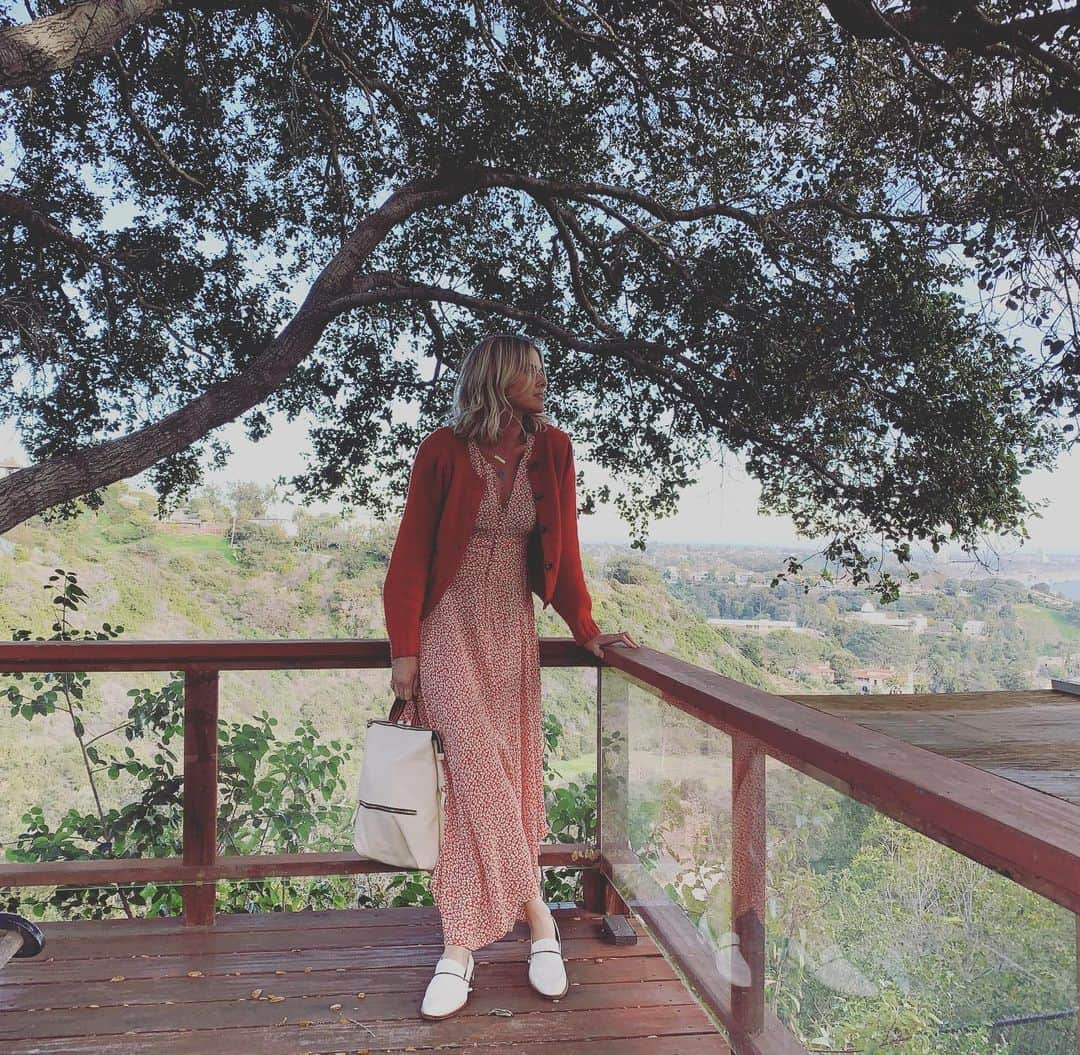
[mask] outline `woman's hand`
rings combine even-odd
[[[594,653],[599,658],[603,659],[602,646],[614,644],[621,644],[633,647],[640,647],[628,632],[607,634],[600,634],[585,643],[583,647]]]
[[[406,701],[414,700],[418,671],[418,656],[398,657],[392,661],[392,688],[396,696]]]

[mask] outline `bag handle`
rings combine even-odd
[[[388,716],[389,721],[395,723],[399,722],[409,702],[399,696],[395,696],[394,701],[390,709]],[[416,713],[415,702],[414,704],[414,713]]]

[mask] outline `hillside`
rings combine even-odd
[[[385,637],[380,591],[396,527],[346,528],[324,534],[317,550],[308,550],[279,532],[258,532],[235,550],[221,536],[169,534],[153,518],[153,497],[119,484],[107,490],[103,507],[72,522],[47,524],[37,517],[4,536],[15,552],[0,555],[0,630],[8,640],[18,628],[30,629],[32,637],[48,637],[55,614],[46,580],[58,568],[74,572],[89,597],[73,621],[75,628],[98,629],[105,623],[123,626],[123,640]],[[390,706],[389,671],[234,671],[221,674],[221,718],[238,720],[265,709],[278,717],[282,730],[307,717],[325,739],[339,738],[355,744],[346,786],[359,774],[362,723]],[[597,621],[605,631],[630,630],[639,641],[760,687],[782,689],[797,683],[758,668],[730,640],[655,582],[621,582],[606,576],[587,554],[583,557]],[[0,803],[0,845],[22,830],[19,818],[29,806],[40,804],[51,819],[70,806],[89,807],[86,775],[67,715],[60,712],[28,722],[4,709],[0,714],[0,770],[10,791]],[[589,771],[595,762],[595,676],[584,670],[544,670],[545,711],[563,722],[567,777]],[[90,736],[114,727],[126,711],[128,690],[165,684],[169,677],[152,672],[94,676],[94,697],[86,700],[87,727]],[[568,636],[568,629],[557,614],[534,599],[541,636]]]

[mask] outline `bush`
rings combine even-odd
[[[620,557],[612,560],[605,566],[605,575],[608,579],[626,585],[641,585],[666,589],[666,585],[658,571],[653,567],[645,562],[628,557]]]
[[[234,537],[233,552],[237,563],[246,568],[285,572],[291,570],[295,565],[295,553],[290,539],[278,525],[264,525],[248,523],[238,525]]]
[[[151,517],[137,510],[133,510],[127,520],[108,524],[102,528],[102,536],[111,543],[124,544],[144,539],[156,533],[155,522]]]

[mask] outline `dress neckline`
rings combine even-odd
[[[525,444],[520,455],[511,485],[505,501],[502,500],[498,487],[496,469],[481,452],[478,445],[470,437],[468,441],[470,449],[474,450],[482,465],[486,467],[488,476],[491,480],[495,491],[496,502],[501,512],[505,513],[508,508],[516,490],[522,467],[530,455],[535,433],[528,433]]]

